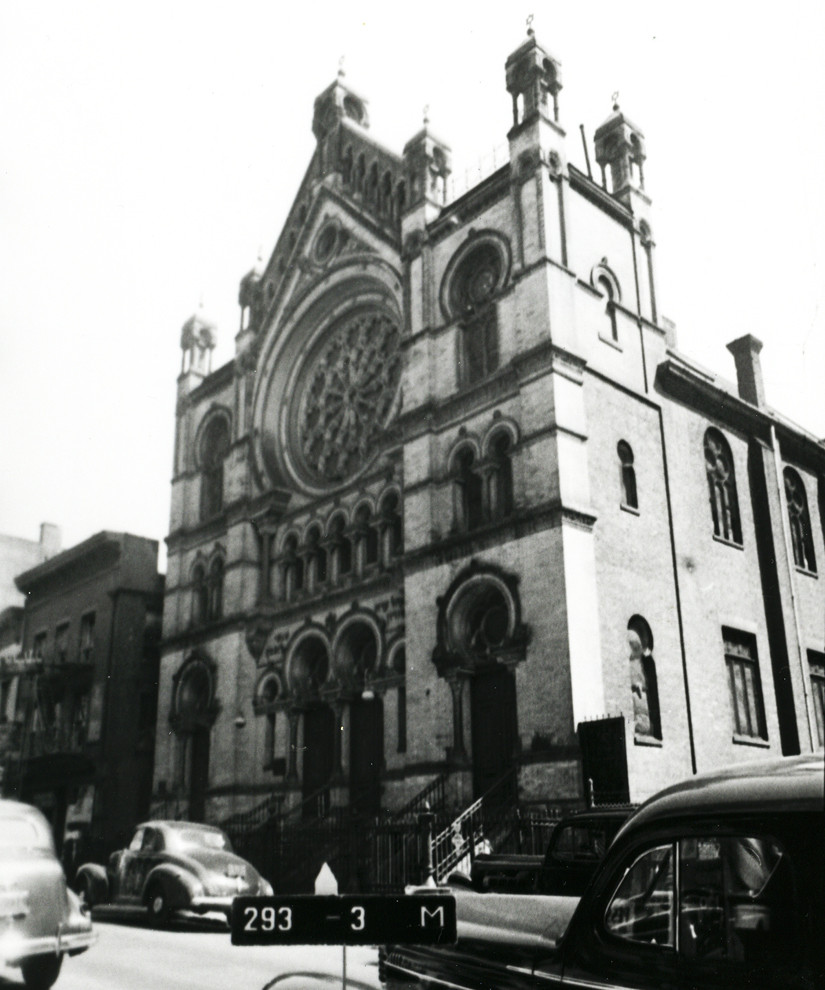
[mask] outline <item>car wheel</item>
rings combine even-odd
[[[163,926],[168,922],[170,911],[166,893],[162,886],[156,883],[150,889],[147,896],[147,905],[151,923],[156,927]]]
[[[24,982],[27,990],[49,990],[58,978],[62,962],[62,955],[39,955],[22,960],[21,966]]]
[[[94,892],[94,886],[91,878],[87,876],[80,877],[76,884],[76,892],[82,908],[86,907],[90,912],[95,903]]]

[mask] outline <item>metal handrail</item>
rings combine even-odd
[[[396,821],[423,811],[425,802],[428,806],[426,810],[442,810],[445,801],[446,791],[446,783],[449,777],[449,773],[442,773],[434,779],[409,801],[404,806],[390,813],[390,821]],[[437,800],[431,803],[430,799],[437,793]]]

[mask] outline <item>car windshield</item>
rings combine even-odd
[[[222,832],[217,830],[193,829],[175,829],[172,833],[171,840],[178,849],[205,849],[231,852],[232,848],[229,838]]]
[[[6,850],[27,848],[51,849],[51,839],[38,827],[36,822],[28,818],[20,816],[0,817],[0,850]]]

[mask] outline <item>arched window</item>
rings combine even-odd
[[[382,501],[380,511],[382,523],[383,553],[385,564],[390,564],[393,558],[403,553],[403,525],[399,509],[399,498],[397,492],[391,491]]]
[[[806,490],[803,481],[797,472],[791,468],[786,468],[784,472],[784,480],[794,561],[796,566],[812,573],[816,573],[816,564]]]
[[[352,567],[352,543],[346,534],[345,519],[340,515],[335,517],[331,526],[331,532],[334,566],[334,575],[336,579],[351,573]]]
[[[482,479],[476,469],[474,453],[470,447],[463,447],[455,457],[454,482],[454,508],[456,528],[461,531],[468,531],[481,525],[483,521],[483,492]]]
[[[307,538],[308,552],[309,550],[310,585],[313,590],[326,581],[328,576],[327,559],[327,551],[321,544],[321,532],[319,527],[313,526],[309,532]]]
[[[618,331],[616,317],[616,294],[612,281],[605,275],[599,275],[596,279],[596,287],[605,298],[605,312],[609,327],[610,339],[617,342],[618,340]]]
[[[707,430],[704,440],[704,449],[710,502],[715,536],[737,544],[742,544],[742,538],[733,462],[729,445],[721,433],[713,428]]]
[[[491,519],[505,518],[513,509],[512,441],[509,432],[502,431],[493,438],[490,444],[490,454],[491,466],[488,477],[488,499],[489,515]]]
[[[201,519],[207,519],[221,512],[223,505],[223,488],[224,460],[229,448],[229,426],[223,415],[213,419],[206,428],[201,442],[200,459],[202,471],[200,509]]]
[[[192,572],[192,625],[200,625],[207,621],[209,608],[209,595],[205,567],[199,563]]]
[[[499,367],[499,357],[497,316],[495,298],[503,280],[503,265],[501,253],[490,242],[473,249],[459,264],[450,282],[448,297],[450,311],[459,320],[458,377],[460,384],[467,385],[486,377]]]
[[[265,721],[263,755],[263,769],[272,769],[276,764],[276,753],[275,749],[276,741],[276,714],[275,703],[279,696],[279,683],[275,677],[271,676],[264,683],[260,692],[260,702],[264,712]]]
[[[213,620],[221,618],[223,613],[224,564],[222,558],[216,558],[210,566],[208,584],[208,619]]]
[[[635,735],[642,738],[646,737],[658,740],[662,740],[662,733],[656,670],[653,655],[653,638],[648,623],[640,616],[632,616],[627,627],[628,638],[631,688],[634,718]]]
[[[617,444],[617,451],[620,469],[621,503],[624,507],[638,509],[638,500],[633,451],[628,443],[623,440]]]
[[[361,570],[378,562],[378,534],[372,520],[372,514],[367,506],[361,505],[356,514],[356,525],[358,537]]]
[[[298,543],[296,535],[292,534],[284,542],[283,575],[284,596],[287,601],[293,600],[295,592],[303,590],[304,584],[304,563],[298,552]]]

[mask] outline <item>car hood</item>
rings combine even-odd
[[[554,949],[567,928],[580,899],[576,897],[525,894],[456,892],[456,911],[458,939],[489,942],[547,949]]]

